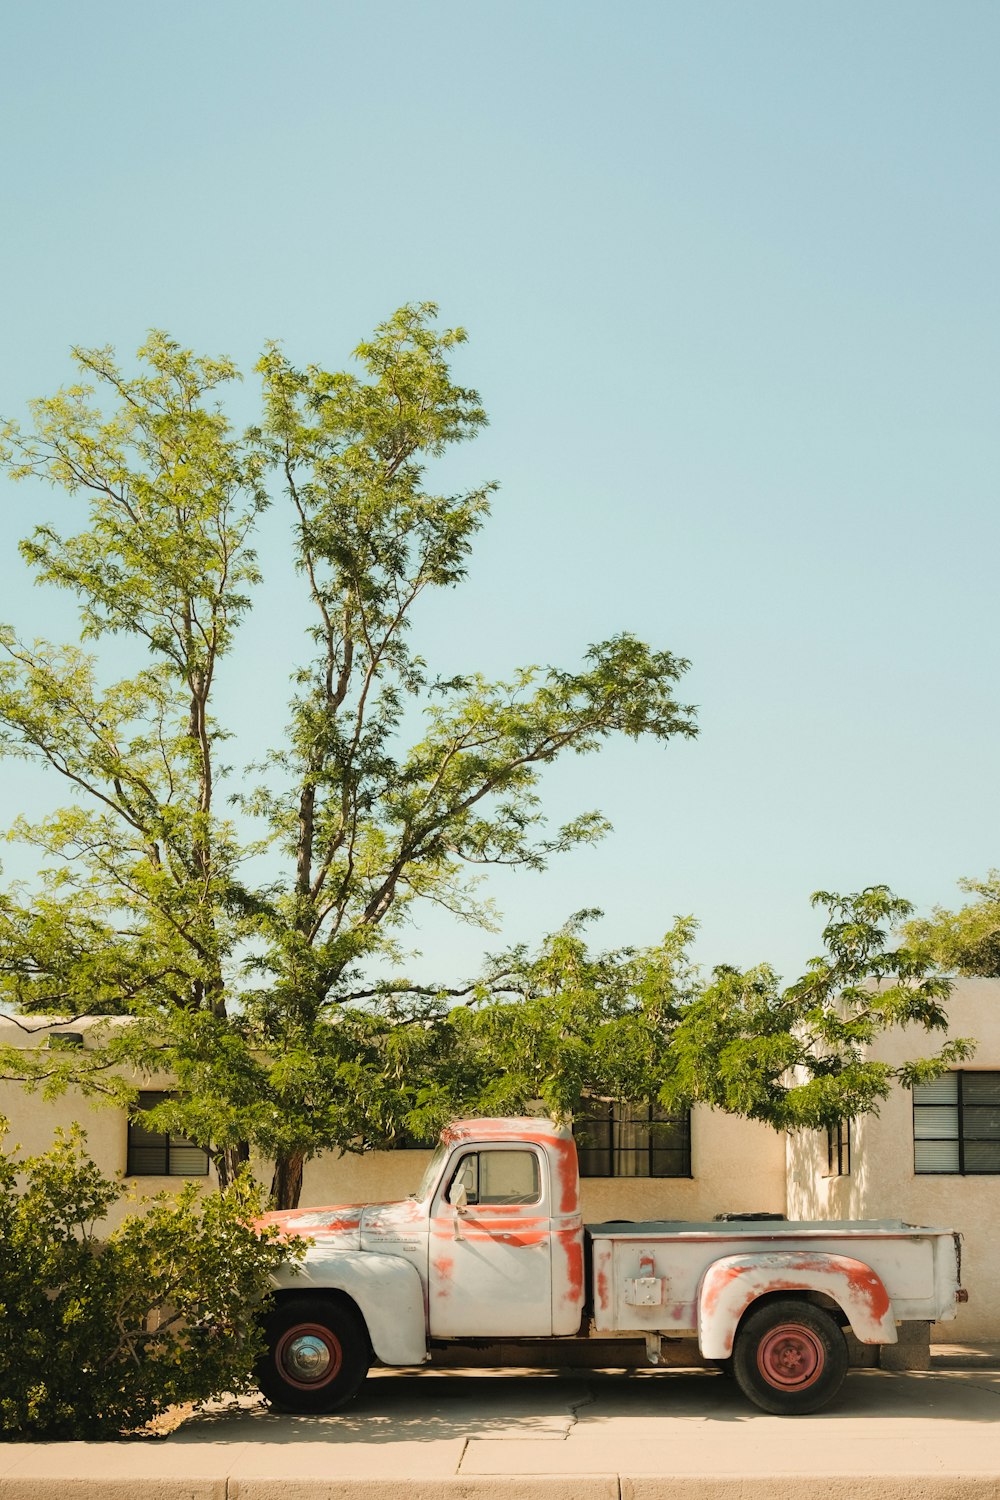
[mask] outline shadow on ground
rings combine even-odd
[[[903,1430],[911,1423],[925,1431],[927,1420],[1000,1422],[1000,1372],[960,1371],[892,1374],[876,1371],[853,1371],[834,1406],[807,1419],[771,1418],[748,1403],[733,1381],[714,1371],[554,1371],[549,1373],[475,1370],[459,1374],[452,1372],[375,1370],[352,1403],[337,1414],[301,1417],[274,1411],[260,1398],[219,1402],[195,1414],[167,1439],[171,1445],[205,1442],[382,1444],[501,1437],[565,1440],[570,1431],[597,1433],[603,1425],[664,1420],[704,1423],[764,1424],[854,1422],[869,1415]]]

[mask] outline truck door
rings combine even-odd
[[[429,1330],[432,1337],[551,1336],[551,1232],[547,1160],[540,1150],[522,1143],[470,1145],[458,1154],[438,1190],[431,1208],[429,1271]],[[448,1200],[465,1197],[464,1207]]]

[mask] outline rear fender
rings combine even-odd
[[[890,1344],[898,1342],[891,1302],[882,1280],[866,1263],[840,1254],[796,1252],[725,1256],[710,1265],[701,1283],[698,1300],[698,1332],[700,1349],[707,1359],[725,1359],[731,1355],[738,1323],[749,1307],[760,1298],[769,1294],[808,1291],[827,1295],[842,1309],[858,1341],[869,1344]]]
[[[301,1267],[281,1267],[271,1279],[277,1292],[342,1292],[353,1300],[364,1318],[376,1357],[387,1365],[417,1365],[427,1360],[426,1329],[423,1287],[416,1267],[401,1258],[369,1252],[333,1250],[324,1255],[312,1252]]]

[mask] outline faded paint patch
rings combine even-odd
[[[256,1221],[260,1226],[276,1226],[283,1236],[305,1236],[325,1240],[339,1236],[349,1236],[355,1240],[359,1235],[365,1205],[336,1205],[322,1208],[280,1211],[265,1214]]]
[[[454,1261],[452,1257],[443,1255],[436,1258],[432,1263],[432,1268],[440,1284],[435,1295],[440,1298],[447,1298],[450,1294],[454,1268]]]

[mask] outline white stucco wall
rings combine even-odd
[[[127,1124],[124,1112],[116,1106],[106,1105],[73,1089],[47,1100],[41,1090],[29,1092],[16,1082],[0,1079],[0,1115],[8,1120],[6,1150],[18,1146],[22,1156],[38,1154],[50,1149],[57,1129],[77,1121],[86,1131],[88,1154],[107,1176],[125,1173],[127,1158]],[[187,1178],[134,1176],[126,1179],[126,1198],[113,1207],[106,1222],[110,1228],[136,1207],[136,1200],[165,1190],[177,1191]],[[21,1047],[44,1046],[47,1036],[64,1031],[83,1032],[86,1046],[90,1045],[86,1022],[47,1026],[30,1035],[9,1019],[0,1016],[0,1043]],[[136,1082],[143,1089],[170,1089],[170,1079],[165,1076],[144,1076]],[[199,1180],[206,1188],[215,1186],[214,1175]],[[37,1023],[29,1017],[23,1024],[34,1027]]]
[[[953,1322],[936,1325],[931,1337],[938,1339],[1000,1340],[1000,1248],[1000,1176],[919,1175],[914,1172],[912,1094],[897,1087],[876,1116],[852,1124],[852,1171],[850,1177],[824,1178],[827,1157],[825,1133],[809,1132],[788,1137],[788,1213],[790,1217],[900,1218],[908,1222],[958,1229],[963,1235],[963,1281],[970,1299]],[[962,979],[957,982],[949,1004],[952,1035],[976,1037],[978,1052],[964,1067],[1000,1071],[1000,980]],[[881,1060],[896,1063],[937,1050],[935,1041],[918,1028],[906,1028],[882,1037],[872,1054]]]

